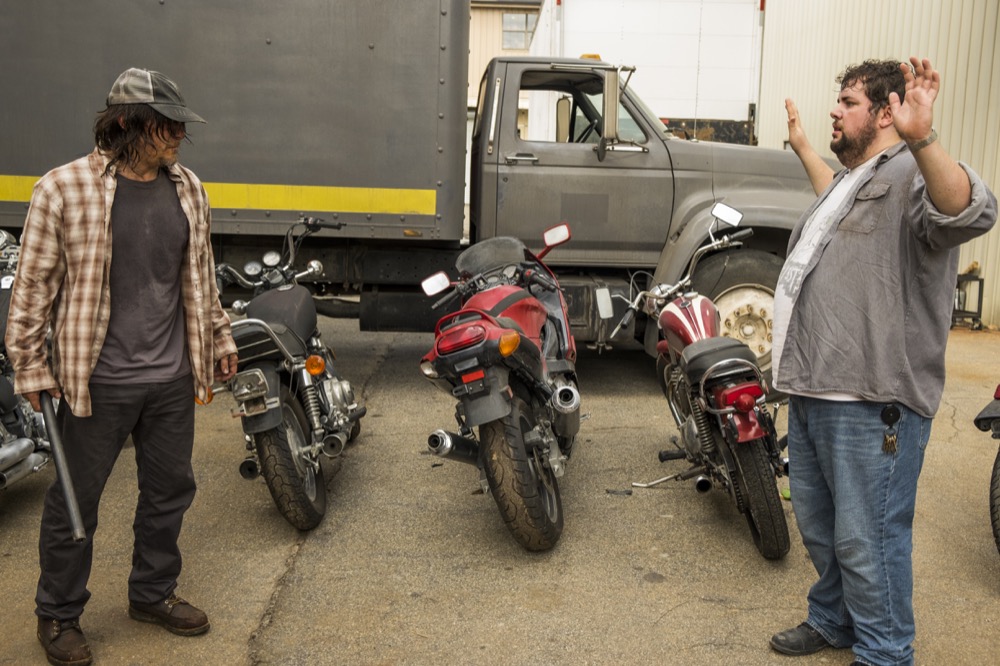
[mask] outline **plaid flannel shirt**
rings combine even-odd
[[[104,343],[110,315],[111,211],[116,189],[115,168],[107,169],[108,159],[96,149],[89,155],[52,170],[36,182],[23,230],[21,252],[12,295],[5,343],[15,371],[15,390],[21,394],[59,387],[72,412],[78,416],[91,416],[89,380]],[[214,359],[236,352],[228,318],[218,298],[210,236],[210,210],[207,195],[198,178],[189,170],[176,164],[168,168],[169,177],[176,185],[180,203],[189,223],[187,262],[182,270],[182,292],[188,353],[197,395],[204,400],[214,377]],[[45,337],[52,326],[52,355],[50,367]]]

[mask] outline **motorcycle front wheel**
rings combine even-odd
[[[278,427],[254,435],[261,471],[277,508],[287,521],[299,530],[311,530],[320,523],[325,513],[327,500],[325,483],[322,468],[311,460],[306,451],[309,444],[309,427],[303,408],[286,386],[282,385],[280,391],[282,422]]]
[[[999,450],[993,466],[990,489],[990,510],[992,529],[996,546],[1000,553],[1000,450]]]
[[[550,469],[544,466],[525,446],[524,436],[535,428],[536,423],[528,405],[515,394],[509,416],[479,426],[485,473],[494,499],[506,524],[516,541],[529,551],[542,551],[551,549],[559,539],[563,528],[563,514],[557,480]]]
[[[738,484],[744,500],[744,512],[756,549],[767,559],[782,559],[790,549],[790,539],[786,520],[775,480],[774,471],[769,461],[762,441],[757,440],[752,442],[736,443],[734,449],[737,464]]]

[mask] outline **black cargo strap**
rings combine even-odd
[[[515,303],[528,298],[534,298],[527,290],[521,289],[519,291],[511,293],[500,301],[491,309],[485,312],[495,318],[501,313]]]

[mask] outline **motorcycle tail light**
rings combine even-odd
[[[420,363],[420,369],[423,374],[428,378],[435,379],[439,376],[433,365],[431,361],[425,360]]]
[[[461,377],[463,383],[466,384],[479,380],[484,379],[485,375],[485,372],[482,368],[477,370],[466,374]]]
[[[476,325],[472,325],[449,331],[442,334],[437,343],[437,349],[438,353],[444,355],[473,346],[483,341],[486,337],[486,329],[482,326]]]
[[[515,331],[507,331],[501,335],[498,344],[499,353],[504,357],[509,357],[518,348],[520,341],[520,334]]]
[[[723,405],[734,408],[740,412],[747,413],[753,410],[756,404],[757,399],[763,395],[763,390],[759,384],[755,382],[748,382],[737,385],[728,387],[722,391],[720,397]]]
[[[995,392],[994,397],[994,399],[1000,399],[1000,385],[998,385]]]
[[[311,355],[305,359],[305,368],[308,373],[313,376],[321,375],[325,369],[325,361],[321,356],[315,355]]]

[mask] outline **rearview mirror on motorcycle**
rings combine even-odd
[[[433,296],[442,292],[451,286],[451,281],[445,272],[440,271],[426,278],[421,282],[421,286],[424,292],[427,296]]]
[[[604,320],[613,318],[614,314],[614,309],[609,288],[603,287],[599,287],[595,292],[597,308],[600,319]]]
[[[734,227],[739,225],[744,215],[736,209],[723,203],[719,202],[713,206],[711,213],[717,220]]]
[[[544,258],[553,248],[565,243],[570,240],[571,234],[569,224],[562,223],[546,230],[543,235],[543,239],[545,246],[537,255],[538,260]]]

